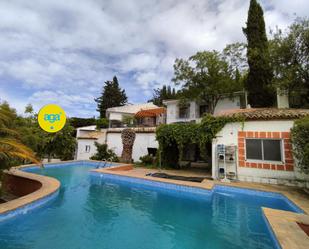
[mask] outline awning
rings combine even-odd
[[[141,110],[135,114],[135,117],[138,118],[151,117],[155,117],[161,114],[165,114],[166,113],[166,109],[164,107],[160,107],[158,108],[143,110]]]

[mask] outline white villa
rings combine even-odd
[[[202,119],[203,114],[209,112],[208,106],[204,104],[200,104],[195,101],[190,101],[186,106],[180,105],[180,100],[167,100],[163,102],[167,109],[167,113],[166,122],[167,124],[181,122],[198,122]],[[236,92],[233,97],[229,98],[230,97],[222,97],[218,102],[215,108],[214,113],[215,114],[219,113],[223,111],[231,110],[240,109],[246,108],[247,104],[246,101],[246,97],[244,92]]]
[[[294,161],[291,148],[290,131],[295,119],[309,115],[309,110],[288,109],[288,102],[286,96],[278,96],[278,105],[286,108],[245,108],[247,102],[241,99],[241,93],[233,98],[222,98],[218,103],[215,109],[215,116],[225,116],[242,115],[245,119],[245,123],[229,123],[218,133],[212,144],[209,166],[211,165],[213,179],[220,179],[224,177],[246,181],[269,183],[295,184],[295,179],[300,178],[294,167]],[[193,122],[199,122],[203,114],[207,111],[207,107],[192,101],[186,107],[180,106],[178,100],[165,100],[166,108],[157,106],[151,103],[109,108],[106,113],[110,121],[109,128],[98,131],[95,126],[81,127],[77,129],[77,141],[76,160],[88,159],[96,152],[95,141],[107,144],[109,148],[114,150],[117,155],[121,156],[122,148],[121,131],[127,127],[123,122],[124,117],[132,117],[137,121],[129,126],[137,132],[132,155],[134,161],[139,161],[141,156],[148,154],[154,154],[158,146],[155,136],[156,127],[162,123]],[[205,165],[205,162],[197,161],[195,147],[189,146],[184,154],[186,159],[195,164]],[[225,151],[221,152],[223,146]]]
[[[117,155],[120,156],[122,151],[121,131],[128,126],[123,122],[127,117],[136,119],[136,124],[131,123],[130,127],[136,131],[136,138],[133,149],[133,157],[134,161],[139,161],[139,158],[158,148],[158,144],[155,138],[155,131],[157,126],[164,123],[186,122],[199,121],[203,114],[208,111],[207,106],[198,104],[194,101],[191,101],[188,108],[181,107],[178,100],[168,100],[164,102],[166,108],[156,106],[152,103],[148,103],[122,106],[118,107],[108,108],[106,112],[106,116],[109,120],[109,128],[97,131],[95,126],[81,127],[77,129],[77,148],[75,158],[79,160],[84,159],[88,159],[96,153],[95,141],[102,143],[107,143],[109,148],[114,150]],[[243,92],[235,93],[234,98],[222,98],[218,103],[215,110],[215,113],[232,109],[237,109],[244,108],[245,103],[242,103],[241,97]]]
[[[124,125],[123,121],[127,118],[133,118],[138,111],[144,110],[155,109],[159,107],[157,106],[150,102],[151,103],[137,104],[131,104],[123,106],[108,108],[106,111],[106,116],[109,121],[109,127],[112,128],[124,127]]]
[[[154,151],[158,148],[158,144],[155,138],[155,131],[157,126],[165,122],[166,111],[165,108],[159,107],[151,103],[146,103],[144,104],[128,105],[119,107],[115,107],[107,109],[106,114],[109,120],[109,128],[97,130],[95,125],[91,126],[83,127],[78,128],[76,136],[77,140],[77,146],[75,158],[78,160],[83,160],[88,159],[96,153],[95,141],[102,143],[106,143],[111,150],[112,148],[119,157],[121,155],[122,149],[121,131],[128,126],[123,122],[126,117],[134,118],[136,122],[133,127],[129,126],[136,131],[136,137],[133,149],[133,160],[138,162],[140,157],[148,154],[149,152]]]

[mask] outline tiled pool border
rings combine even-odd
[[[99,173],[95,171],[91,171],[89,175],[95,179],[100,179],[100,184],[105,180],[111,180],[111,183],[124,183],[128,184],[133,187],[141,187],[147,190],[157,190],[159,189],[168,193],[171,193],[171,191],[179,196],[193,197],[200,198],[206,198],[208,199],[212,197],[213,190],[209,190],[182,185],[172,184],[156,181],[147,180],[138,178],[129,177],[121,176],[110,174]]]
[[[82,160],[78,160],[76,161],[59,162],[47,163],[43,164],[44,167],[50,168],[68,166],[74,166],[77,164],[87,165],[92,166],[106,166],[105,163],[105,162],[100,161],[92,161]],[[19,169],[26,172],[31,172],[31,170],[36,169],[39,167],[39,166],[31,164],[32,165],[24,165],[17,167]],[[114,163],[113,161],[112,165],[111,164],[110,162],[106,162],[106,163],[106,164],[110,164],[108,166],[112,166],[116,166],[125,165],[122,163]]]
[[[305,213],[304,210],[297,205],[291,200],[287,197],[281,193],[273,192],[258,190],[251,189],[238,187],[229,186],[219,185],[215,185],[214,188],[217,189],[223,189],[227,192],[232,190],[233,193],[233,191],[235,192],[253,195],[258,195],[260,196],[272,198],[272,197],[281,199],[288,203],[288,205],[292,207],[296,213]]]
[[[214,184],[212,188],[210,189],[201,188],[182,185],[169,182],[161,182],[155,179],[153,180],[143,178],[113,174],[112,172],[102,172],[94,170],[96,171],[91,171],[91,175],[104,181],[104,179],[109,179],[126,182],[130,184],[134,184],[135,186],[138,184],[148,187],[157,188],[155,189],[161,188],[169,191],[172,190],[178,193],[190,193],[201,197],[201,194],[204,198],[206,196],[212,198],[212,194],[216,191],[224,190],[224,192],[239,193],[247,194],[271,198],[278,198],[286,202],[291,208],[296,215],[304,215],[304,211],[287,197],[282,193],[259,190],[252,189],[240,187],[227,186],[219,184]],[[286,247],[281,246],[279,239],[276,235],[276,232],[270,224],[268,214],[265,213],[265,209],[266,208],[262,207],[262,216],[269,232],[270,237],[274,244],[275,248],[279,249],[286,248]],[[291,211],[287,211],[274,209],[280,212],[284,215],[287,213],[291,213]]]
[[[54,191],[50,191],[46,193],[47,194],[35,200],[29,199],[28,203],[23,203],[17,207],[12,209],[1,211],[0,216],[0,222],[2,222],[20,215],[23,215],[47,204],[58,196],[59,192],[60,184]],[[19,198],[12,201],[15,201],[23,198],[23,200],[29,196],[37,192],[38,191],[42,191],[44,179],[50,178],[48,177],[36,174],[31,171],[40,167],[41,166],[31,164],[29,165],[22,165],[17,167],[13,167],[9,174],[11,174],[20,177],[28,178],[29,176],[23,174],[23,172],[29,173],[34,175],[39,176],[39,179],[31,179],[42,183],[42,187],[38,190],[25,196]],[[43,164],[47,168],[52,168],[68,166],[74,166],[82,164],[82,165],[97,166],[101,165],[102,166],[108,167],[124,165],[123,163],[112,163],[108,162],[82,160],[78,161],[56,162]],[[11,202],[5,202],[6,205]],[[52,178],[56,181],[58,180]]]
[[[285,201],[295,212],[300,213],[304,213],[304,211],[283,194],[279,193],[257,190],[236,187],[230,186],[219,185],[215,184],[212,189],[207,189],[196,187],[187,186],[178,184],[163,182],[135,177],[119,175],[94,171],[90,171],[90,175],[102,178],[125,181],[135,185],[139,184],[153,188],[163,188],[167,190],[173,190],[179,193],[192,194],[198,194],[196,195],[211,197],[214,191],[220,190],[224,190],[225,192],[240,193],[255,195],[266,197],[274,197],[279,198]],[[35,201],[41,203],[40,205],[36,205],[32,202],[27,205],[21,207],[4,213],[0,214],[0,223],[4,218],[2,217],[9,217],[13,216],[9,213],[15,213],[15,217],[18,213],[23,214],[25,210],[35,209],[37,206],[41,206],[48,202],[49,199],[53,199],[48,195]],[[93,161],[82,160],[78,161],[74,161],[51,163],[44,164],[44,167],[49,168],[69,166],[75,166],[79,164],[93,166],[97,166],[104,163],[97,161]],[[22,171],[31,173],[33,169],[37,169],[39,166],[27,165],[24,165],[17,168]],[[111,164],[107,162],[107,165],[104,166],[106,167],[125,165],[122,163],[113,163]],[[56,196],[55,192],[53,196]]]
[[[284,195],[279,193],[257,190],[243,188],[228,186],[220,185],[216,185],[211,189],[207,189],[176,184],[172,183],[156,181],[156,180],[145,179],[136,177],[127,176],[112,174],[95,171],[91,171],[90,174],[101,179],[108,179],[124,181],[128,183],[136,185],[138,184],[153,188],[153,189],[160,188],[168,190],[171,190],[184,193],[196,194],[202,196],[209,196],[211,197],[214,192],[218,192],[223,189],[226,192],[247,194],[264,197],[273,198],[278,198],[286,202],[291,208],[294,212],[299,213],[304,213],[304,211]]]
[[[59,189],[54,192],[42,198],[25,205],[17,208],[18,209],[11,210],[7,212],[0,214],[0,222],[3,222],[9,219],[11,219],[19,216],[24,215],[46,205],[52,201],[57,197],[59,193]]]
[[[138,184],[153,188],[163,188],[167,190],[173,190],[178,192],[178,194],[195,194],[206,197],[211,197],[214,191],[219,190],[223,190],[226,192],[251,194],[267,197],[274,197],[279,198],[287,202],[295,212],[299,213],[303,213],[303,210],[282,194],[273,192],[263,191],[243,188],[228,186],[220,185],[216,185],[211,189],[207,189],[182,185],[178,184],[163,182],[135,177],[126,176],[99,172],[95,171],[90,171],[90,175],[96,176],[102,178],[125,181],[135,185]],[[56,192],[49,194],[39,199],[17,208],[0,214],[0,222],[9,218],[14,217],[19,214],[23,214],[31,209],[35,209],[44,205],[57,196],[58,190]],[[81,160],[79,161],[70,161],[64,162],[50,163],[44,164],[44,167],[49,168],[69,166],[75,166],[79,164],[93,166],[97,166],[101,164],[102,166],[103,162],[97,161],[93,161]],[[19,171],[32,173],[32,170],[38,168],[38,166],[30,165],[24,165],[16,168]],[[119,163],[106,163],[105,167],[118,166],[125,164]]]
[[[296,213],[292,213],[288,211],[272,210],[280,213],[289,215],[289,213],[295,216],[298,212],[297,218],[301,215],[308,216],[300,213],[305,213],[302,209],[282,193],[273,191],[255,190],[254,188],[250,188],[235,186],[228,186],[214,183],[210,188],[201,187],[178,184],[171,182],[161,182],[156,179],[152,180],[138,177],[113,174],[113,172],[104,173],[97,170],[93,170],[89,172],[91,176],[95,176],[101,178],[108,178],[113,180],[117,179],[121,181],[125,180],[131,184],[141,184],[148,187],[156,189],[158,188],[162,188],[170,192],[169,190],[176,190],[177,193],[188,195],[195,194],[191,196],[206,197],[211,197],[213,192],[217,190],[224,190],[224,192],[252,194],[267,197],[274,197],[282,199],[287,202]],[[44,206],[55,199],[58,196],[59,188],[57,190],[46,194],[47,195],[31,201],[25,205],[3,212],[3,209],[0,214],[0,222],[4,222],[20,215],[24,215],[34,210]],[[101,165],[104,163],[100,161],[81,160],[75,161],[72,161],[48,163],[44,164],[45,167],[55,167],[72,166],[80,164],[84,165],[95,166]],[[278,248],[287,248],[282,245],[281,237],[279,240],[276,228],[274,231],[273,224],[270,224],[270,218],[268,213],[265,213],[267,208],[263,208],[263,217],[265,221],[275,245]],[[32,169],[36,168],[39,166],[27,165],[23,165],[12,169],[19,172],[31,173]],[[106,165],[111,167],[116,166],[123,166],[123,163],[114,163],[111,165]],[[44,178],[46,176],[39,176]],[[38,190],[33,193],[39,192]]]

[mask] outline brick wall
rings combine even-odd
[[[239,167],[255,168],[260,169],[273,170],[290,171],[294,171],[294,163],[292,153],[292,148],[290,136],[290,132],[266,132],[244,131],[238,131],[238,157]],[[284,163],[272,163],[256,161],[256,162],[253,161],[247,162],[245,156],[245,138],[264,138],[283,139]]]

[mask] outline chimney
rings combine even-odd
[[[289,102],[288,91],[286,90],[280,90],[278,87],[277,92],[277,108],[289,108]]]

